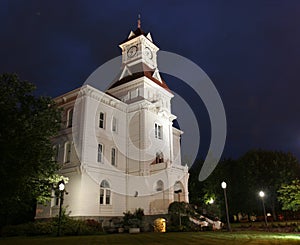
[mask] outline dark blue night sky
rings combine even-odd
[[[0,72],[17,72],[22,79],[30,81],[37,85],[39,95],[57,96],[81,86],[85,80],[98,66],[121,54],[118,46],[128,35],[131,29],[136,29],[137,15],[141,13],[142,27],[146,32],[150,31],[154,41],[161,49],[179,54],[193,61],[205,71],[214,83],[222,98],[227,115],[228,131],[224,157],[237,157],[252,148],[289,151],[300,157],[300,105],[299,101],[300,81],[300,1],[292,0],[223,1],[219,0],[193,1],[66,1],[17,1],[1,0],[0,5]],[[209,135],[209,121],[200,101],[190,99],[191,106],[200,106],[198,117],[203,119],[204,141],[201,149],[206,149]],[[167,76],[165,80],[173,91],[184,89],[177,80]],[[190,97],[188,89],[185,96]]]

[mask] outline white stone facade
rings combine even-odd
[[[121,45],[123,60],[122,70],[116,81],[105,93],[87,85],[56,98],[57,104],[64,109],[63,120],[63,128],[53,140],[53,144],[57,151],[56,159],[61,166],[60,174],[69,177],[69,182],[65,185],[68,193],[65,197],[64,204],[72,217],[107,217],[122,216],[125,211],[133,211],[137,208],[143,208],[146,215],[167,214],[169,204],[175,201],[188,201],[188,168],[182,164],[181,159],[180,146],[181,130],[173,127],[173,121],[177,117],[171,113],[171,100],[174,96],[162,79],[157,68],[156,53],[158,49],[152,41],[150,34],[145,35],[139,27],[135,32],[131,32],[127,40]],[[58,214],[58,202],[54,198],[46,207],[38,205],[36,218],[49,218]],[[180,189],[182,193],[173,193]]]

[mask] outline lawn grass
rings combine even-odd
[[[0,238],[0,245],[14,245],[23,244],[34,245],[41,244],[45,245],[56,244],[62,244],[66,245],[70,244],[74,245],[81,244],[131,244],[129,245],[138,244],[164,244],[168,245],[181,244],[203,244],[207,245],[214,244],[277,244],[281,245],[300,244],[300,234],[282,233],[249,231],[245,232],[187,232],[153,233],[127,234],[115,234],[92,236],[48,237],[24,237]]]

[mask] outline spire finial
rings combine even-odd
[[[137,26],[140,30],[141,26],[141,16],[139,13],[138,16]]]

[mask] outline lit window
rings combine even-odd
[[[65,145],[65,149],[64,147],[65,151],[64,158],[64,163],[66,163],[70,162],[71,156],[71,144],[70,142],[66,142]]]
[[[116,150],[117,149],[113,148],[111,150],[111,163],[114,167],[116,164]]]
[[[98,144],[98,154],[97,161],[99,162],[103,162],[103,145],[102,144]]]
[[[100,185],[100,204],[103,205],[111,204],[111,193],[110,186],[108,182],[109,181],[103,180]]]
[[[99,117],[99,128],[103,128],[104,130],[105,126],[105,114],[102,112],[100,112]]]
[[[155,124],[155,138],[162,139],[162,126],[156,123]]]
[[[117,131],[117,121],[115,117],[113,117],[112,120],[112,131],[115,132]]]
[[[67,127],[72,127],[73,113],[73,109],[69,109],[71,110],[68,110],[67,117]]]

